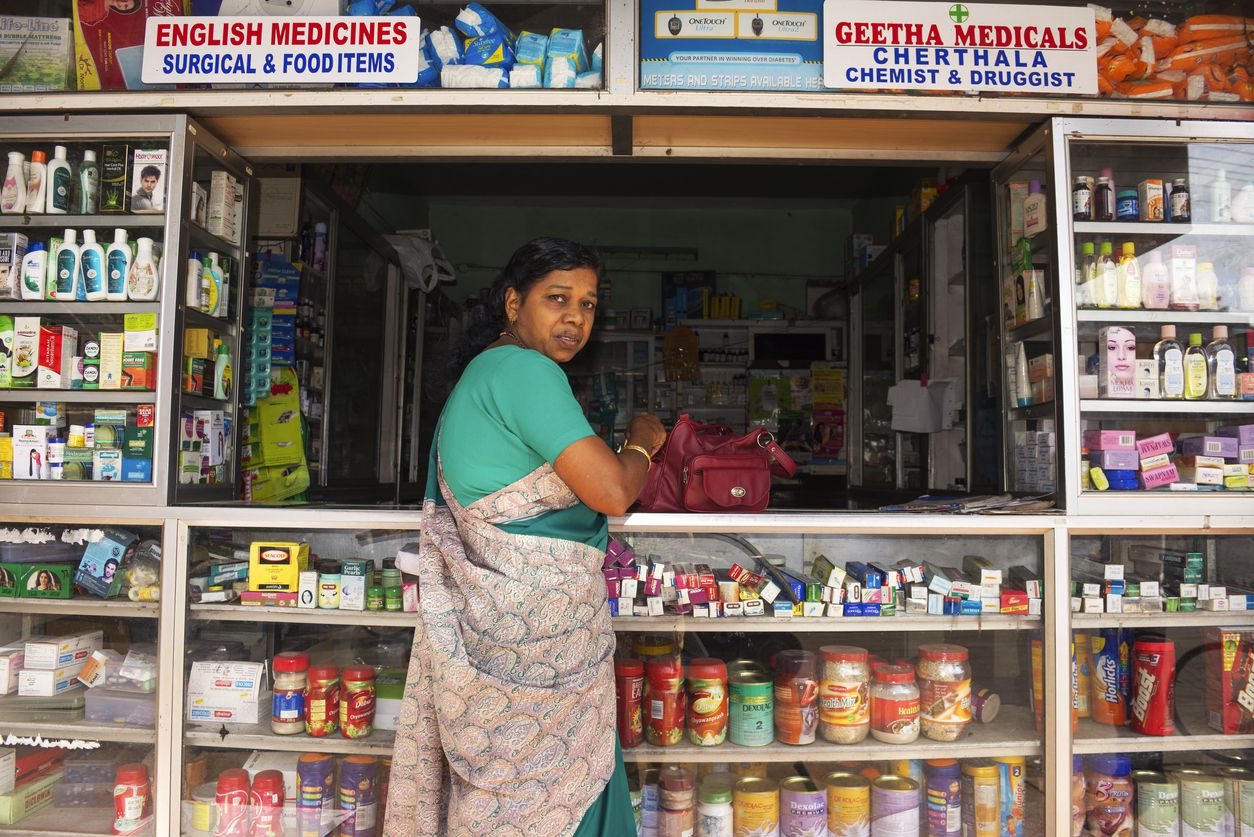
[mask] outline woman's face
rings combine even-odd
[[[511,331],[524,346],[539,351],[559,364],[568,362],[587,344],[593,323],[597,300],[597,274],[590,268],[552,271],[541,279],[522,296],[512,289],[507,290],[505,309]]]
[[[1108,330],[1107,350],[1108,356],[1113,360],[1112,366],[1117,380],[1131,385],[1135,377],[1136,341],[1133,333],[1125,329],[1112,328]]]

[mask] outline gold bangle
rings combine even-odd
[[[645,457],[647,465],[647,469],[652,467],[652,458],[647,449],[641,446],[633,444],[625,444],[620,447],[619,451],[620,453],[627,450],[636,451]]]

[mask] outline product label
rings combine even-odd
[[[918,697],[903,699],[892,699],[876,698],[871,701],[871,724],[873,729],[880,733],[892,736],[901,735],[910,735],[913,729],[916,735],[919,727],[920,701]]]
[[[1078,188],[1073,191],[1073,214],[1076,218],[1083,219],[1091,219],[1092,211],[1091,191],[1086,188]]]
[[[305,690],[280,690],[276,689],[273,694],[272,705],[272,718],[280,720],[294,720],[303,718],[305,714]]]
[[[727,690],[721,682],[706,680],[695,680],[690,683],[690,699],[687,715],[687,724],[690,738],[696,745],[709,746],[720,744],[725,740],[727,728]]]
[[[368,688],[347,692],[344,696],[341,706],[341,728],[345,737],[353,738],[363,737],[371,732],[375,709],[375,693],[373,688]]]
[[[965,724],[971,722],[971,680],[964,680],[955,682],[921,679],[919,683],[920,687],[920,713],[922,718],[935,723],[956,724]]]
[[[774,739],[774,703],[773,696],[738,696],[733,692],[730,708],[730,736],[733,743],[749,746],[763,746],[771,743]]]
[[[107,255],[107,290],[109,294],[117,294],[124,293],[126,289],[125,283],[127,268],[127,258],[121,251],[113,250]]]
[[[1163,356],[1162,376],[1164,396],[1182,396],[1184,392],[1184,375],[1183,356],[1181,350],[1172,348],[1166,351]]]
[[[822,680],[819,689],[819,718],[823,724],[838,726],[863,726],[869,722],[871,710],[868,684],[860,681],[840,681]]]
[[[316,737],[323,737],[338,730],[339,703],[339,693],[338,684],[324,689],[320,687],[310,690],[307,703],[306,730],[307,734]]]
[[[1185,397],[1191,399],[1202,399],[1206,396],[1207,366],[1204,355],[1200,352],[1194,352],[1185,356]]]
[[[1215,357],[1215,385],[1216,395],[1233,397],[1236,393],[1236,378],[1234,356],[1233,352],[1227,349],[1223,349],[1216,352]]]

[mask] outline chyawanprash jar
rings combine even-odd
[[[920,731],[920,693],[913,668],[905,665],[881,665],[876,667],[874,679],[870,689],[871,717],[871,733],[876,740],[894,744],[908,744],[918,739]]]
[[[645,737],[649,744],[657,746],[668,746],[677,744],[682,740],[686,707],[683,666],[678,657],[656,657],[646,662],[645,705],[648,713],[645,722]]]
[[[920,698],[921,732],[928,738],[940,741],[956,741],[971,721],[971,672],[968,652],[965,647],[947,644],[928,644],[919,646],[918,675]]]
[[[370,666],[351,666],[344,669],[342,675],[342,692],[340,698],[340,729],[343,737],[352,739],[368,737],[372,732],[375,710],[375,672]]]
[[[340,695],[339,669],[335,666],[321,665],[311,667],[308,672],[309,683],[305,708],[305,733],[312,737],[326,737],[338,731]]]
[[[699,658],[690,661],[686,673],[688,694],[686,720],[689,742],[699,746],[715,746],[723,743],[727,737],[728,717],[728,682],[726,666],[723,661],[715,658]]]
[[[871,720],[869,655],[866,649],[849,646],[825,646],[820,648],[821,666],[819,681],[819,734],[824,740],[836,743],[855,744],[864,740],[870,728]]]

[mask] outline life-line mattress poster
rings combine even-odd
[[[849,0],[799,0],[641,0],[641,85],[642,89],[827,90],[897,91],[924,90],[957,93],[1000,92],[1046,95],[1231,102],[1254,102],[1254,20],[1234,15],[1209,14],[1171,20],[1131,15],[1097,4],[1075,7]],[[817,36],[810,30],[809,19],[817,21]]]

